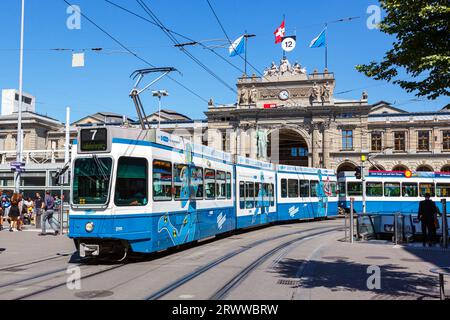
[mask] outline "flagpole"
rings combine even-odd
[[[286,52],[284,51],[282,46],[281,46],[283,53],[282,59],[284,60],[286,57]],[[285,18],[285,14],[283,14],[283,20],[285,28],[286,28]]]
[[[325,23],[325,68],[328,69],[328,42],[327,29],[327,25],[329,24]]]
[[[244,60],[245,64],[244,69],[244,74],[247,75],[247,53],[248,43],[247,30],[245,30],[245,36],[244,34],[245,40],[245,56]]]

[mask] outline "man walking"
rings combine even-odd
[[[59,231],[59,228],[58,224],[53,221],[53,217],[55,204],[54,198],[51,196],[50,191],[46,191],[45,197],[43,202],[42,205],[42,210],[43,208],[44,212],[42,215],[42,221],[41,223],[42,231],[39,235],[44,236],[42,235],[46,235],[46,222],[48,221],[49,224],[54,231],[54,235],[58,235]]]
[[[437,207],[434,202],[430,199],[431,195],[427,192],[425,195],[425,200],[421,201],[419,205],[418,219],[421,221],[423,240],[423,246],[426,246],[427,239],[430,247],[433,245],[433,239],[435,238],[436,234],[435,218],[438,211]]]
[[[41,196],[39,192],[37,192],[35,196],[34,203],[35,211],[35,215],[34,219],[35,221],[35,225],[37,229],[41,228],[41,221],[42,207],[43,201]]]

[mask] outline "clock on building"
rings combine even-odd
[[[283,100],[288,100],[289,98],[289,92],[286,90],[284,90],[280,92],[279,95],[279,99],[285,101]]]

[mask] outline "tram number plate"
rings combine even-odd
[[[108,146],[107,139],[107,128],[96,128],[94,129],[85,129],[81,130],[80,139],[80,150],[86,152],[106,151]]]

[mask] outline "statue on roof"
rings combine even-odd
[[[295,75],[306,74],[306,68],[302,68],[300,64],[297,62],[296,61],[292,69],[292,74]]]
[[[280,61],[279,73],[280,75],[284,75],[284,73],[291,72],[291,66],[287,58],[286,57],[282,57],[284,58]]]

